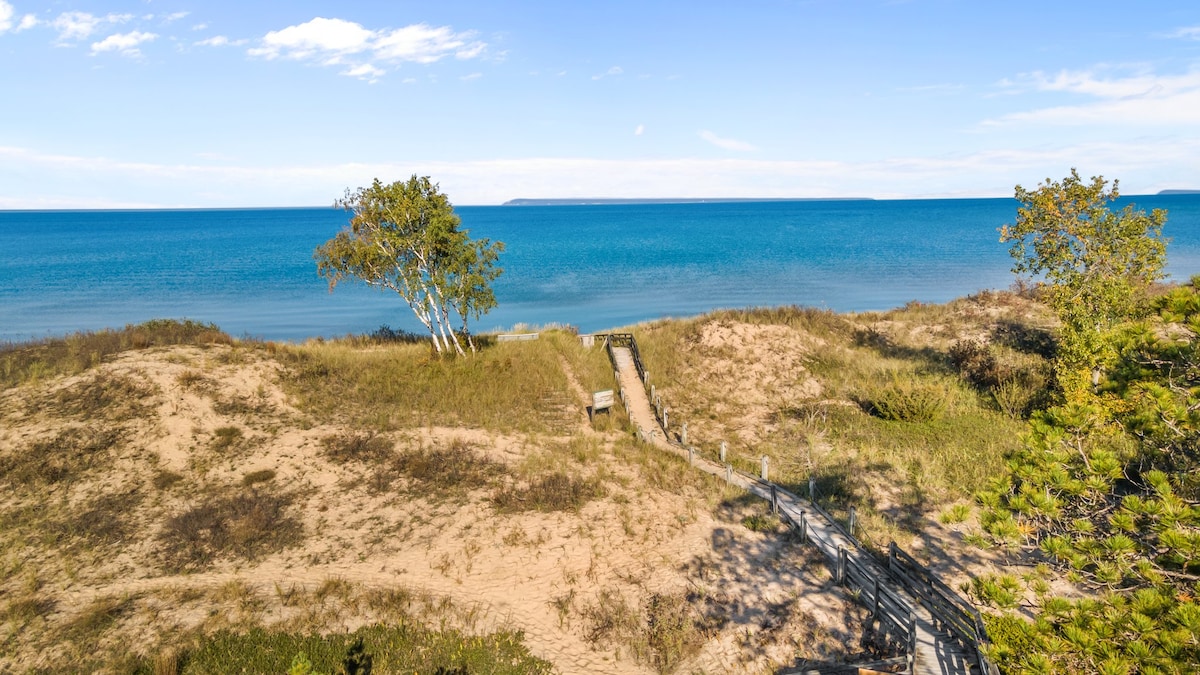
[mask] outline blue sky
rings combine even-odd
[[[1126,195],[1200,186],[1200,2],[1032,2],[811,0],[543,2],[458,1],[419,2],[160,0],[0,0],[0,208],[226,207],[328,205],[348,187],[428,173],[457,204],[494,204],[518,197],[918,197],[1009,196],[1017,182],[1029,187],[1070,172],[1118,178]]]

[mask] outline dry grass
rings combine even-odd
[[[321,420],[381,431],[421,425],[466,426],[504,431],[555,432],[570,427],[574,403],[554,345],[578,340],[565,333],[543,333],[541,341],[500,343],[469,357],[454,358],[431,355],[428,345],[391,343],[368,349],[341,342],[310,343],[281,350],[277,357],[287,365],[286,386],[301,408]]]
[[[292,497],[251,489],[210,497],[200,504],[167,519],[158,538],[159,544],[158,555],[165,570],[174,572],[202,570],[218,559],[229,558],[251,560],[299,544],[303,539],[303,530],[299,521],[287,512]]]
[[[24,343],[0,345],[0,389],[55,376],[79,373],[99,365],[106,357],[125,351],[159,346],[232,344],[232,339],[213,325],[189,321],[153,320],[137,325],[131,325],[119,330],[110,329],[96,332],[80,332],[66,337]]]
[[[508,647],[472,635],[498,625],[481,605],[448,603],[447,597],[497,592],[488,581],[530,589],[536,566],[553,566],[537,606],[559,617],[557,633],[535,620],[540,644],[566,644],[586,655],[584,638],[660,672],[694,669],[734,630],[754,669],[774,668],[788,640],[814,641],[833,654],[856,637],[828,631],[802,607],[803,593],[773,598],[750,613],[737,600],[759,589],[762,575],[824,595],[829,576],[769,554],[782,529],[763,509],[743,509],[713,530],[714,515],[743,493],[634,438],[619,408],[588,425],[581,411],[590,392],[613,388],[612,369],[602,349],[585,350],[570,332],[546,331],[538,342],[490,344],[470,358],[435,358],[425,343],[381,337],[301,345],[223,344],[219,336],[162,325],[155,340],[200,345],[115,359],[112,344],[161,344],[132,333],[100,339],[0,349],[0,366],[8,369],[0,453],[0,670],[28,670],[36,657],[51,671],[182,671],[202,651],[219,664],[226,647],[249,659],[275,645],[326,645],[332,658],[356,630],[379,621],[411,630],[413,652],[435,644],[448,657],[471,644],[503,653]],[[960,373],[949,352],[959,338],[983,339],[1000,364],[1037,363],[1038,328],[1021,323],[1020,312],[974,300],[947,307],[918,306],[882,315],[846,316],[798,308],[741,311],[635,328],[645,361],[676,422],[690,422],[690,441],[711,457],[726,439],[735,465],[756,472],[760,454],[770,454],[772,477],[805,494],[809,475],[835,514],[855,504],[868,539],[901,536],[923,528],[922,516],[954,501],[996,470],[1017,425],[990,390]],[[944,390],[940,416],[881,419],[854,402],[895,383]],[[424,579],[443,589],[440,596],[404,584]],[[723,549],[723,530],[751,537]],[[854,611],[839,597],[838,621]],[[339,665],[323,656],[318,666],[331,672]],[[158,576],[188,574],[161,587]]]

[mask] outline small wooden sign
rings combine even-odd
[[[592,408],[593,412],[610,409],[614,403],[614,391],[610,389],[596,392],[593,393],[593,403]]]

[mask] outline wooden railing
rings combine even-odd
[[[613,334],[599,335],[595,337],[604,337],[606,344],[606,350],[610,358],[610,362],[616,367],[615,358],[612,351],[613,347],[626,347],[630,349],[639,378],[644,383],[646,380],[646,372],[634,336],[630,333],[611,333]]]
[[[816,499],[804,500],[762,477],[750,475],[725,464],[723,473],[730,483],[737,476],[743,483],[757,487],[759,494],[769,494],[773,511],[799,533],[802,540],[812,544],[825,556],[834,572],[835,580],[853,591],[861,604],[871,609],[873,619],[887,623],[904,642],[907,653],[907,672],[912,672],[916,646],[916,620],[909,600],[900,595],[893,586],[900,585],[928,609],[933,619],[974,652],[983,675],[999,675],[998,668],[986,658],[982,647],[990,644],[980,613],[925,566],[891,542],[886,566],[864,563],[849,554],[846,548],[816,533],[808,525],[808,509],[858,549],[865,551],[853,533],[817,504]],[[641,382],[646,383],[646,373],[632,333],[606,334],[606,349],[613,367],[617,368],[613,347],[629,347]],[[672,441],[668,434],[667,441],[686,450],[690,461],[696,463],[696,448]],[[782,499],[802,506],[796,516],[779,506]]]
[[[981,647],[990,644],[981,614],[969,602],[940,580],[925,566],[892,542],[889,546],[888,561],[888,572],[926,606],[934,617],[966,644],[974,647],[981,670],[987,675],[1000,675],[997,666],[989,661]]]

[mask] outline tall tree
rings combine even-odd
[[[1016,261],[1013,272],[1041,277],[1046,297],[1063,323],[1057,367],[1059,383],[1069,401],[1088,391],[1088,385],[1115,357],[1112,336],[1113,328],[1136,315],[1140,294],[1163,275],[1166,242],[1161,235],[1167,212],[1157,209],[1148,214],[1129,205],[1116,214],[1108,207],[1119,195],[1116,179],[1109,190],[1103,177],[1095,177],[1085,184],[1073,168],[1070,175],[1058,183],[1049,179],[1031,192],[1018,185],[1014,191],[1019,202],[1016,223],[1001,228],[1001,242],[1012,242],[1010,253]]]
[[[314,251],[319,274],[329,281],[331,291],[342,280],[359,281],[373,287],[398,293],[429,332],[436,352],[464,353],[459,335],[452,326],[452,311],[460,316],[463,334],[474,349],[468,330],[468,319],[477,318],[497,305],[490,285],[502,271],[496,264],[504,243],[470,239],[468,232],[460,229],[460,221],[448,199],[428,177],[413,176],[408,180],[384,185],[376,178],[371,186],[348,192],[334,205],[353,213],[348,227]]]

